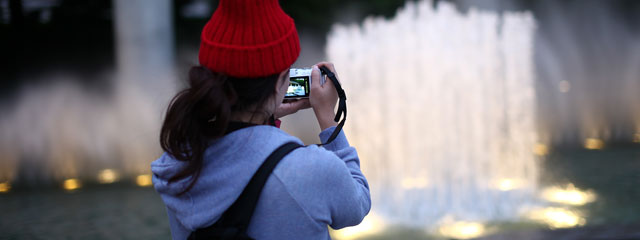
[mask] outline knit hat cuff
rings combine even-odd
[[[299,55],[300,49],[298,34],[292,19],[290,19],[290,28],[282,37],[273,41],[256,45],[233,45],[214,42],[208,39],[204,34],[210,31],[210,22],[206,24],[201,37],[201,41],[199,58],[200,64],[214,71],[235,77],[243,77],[247,78],[268,76],[279,73],[287,69],[295,62]]]

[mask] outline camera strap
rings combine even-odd
[[[347,115],[346,96],[345,92],[341,86],[334,73],[330,71],[327,67],[323,66],[318,66],[322,74],[327,76],[332,82],[338,94],[339,98],[339,103],[337,112],[334,121],[340,123],[336,127],[333,132],[325,143],[319,144],[319,146],[326,145],[332,142],[337,136],[342,129],[345,123]]]

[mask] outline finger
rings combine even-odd
[[[309,108],[311,107],[309,99],[301,99],[293,103],[297,105],[296,107],[299,111],[299,109],[304,109]]]
[[[323,66],[327,67],[330,71],[334,73],[335,76],[339,83],[340,81],[340,77],[339,79],[338,75],[337,71],[336,71],[333,63],[327,62],[320,62],[315,65],[317,66]],[[331,81],[327,81],[325,82],[329,82]]]
[[[311,89],[314,89],[321,88],[320,80],[321,78],[321,74],[319,69],[317,65],[314,65],[312,69],[311,80]]]
[[[280,118],[291,114],[296,112],[297,110],[294,109],[291,103],[287,103],[285,104],[281,104],[276,110],[274,114],[275,118]]]
[[[320,86],[324,89],[326,88],[333,89],[335,88],[334,85],[333,81],[328,78],[330,77],[326,77],[326,79],[323,85]],[[329,69],[330,71],[334,72],[334,77],[335,75],[337,80],[337,76],[333,70]],[[328,65],[321,65],[323,66],[327,66]],[[328,68],[330,67],[326,67]]]
[[[311,107],[308,99],[301,99],[297,100],[294,100],[290,102],[286,103],[282,103],[280,106],[281,111],[284,113],[289,114],[297,112],[298,110],[307,108]]]
[[[296,112],[301,109],[308,108],[310,107],[310,104],[308,99],[300,99],[293,102],[291,102],[289,107],[293,110],[297,111]]]
[[[291,111],[293,104],[294,103],[290,102],[288,103],[284,103],[280,104],[280,105],[278,110],[284,113],[287,113]]]
[[[336,73],[336,71],[333,63],[329,62],[320,62],[315,65],[320,66],[324,66],[326,67],[333,72]]]

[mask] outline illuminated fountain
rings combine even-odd
[[[605,149],[614,143],[640,142],[640,96],[637,92],[640,87],[640,39],[637,29],[637,20],[626,22],[620,10],[610,1],[582,1],[578,2],[540,1],[540,9],[544,9],[539,18],[541,27],[535,37],[535,54],[538,76],[536,86],[539,117],[538,121],[540,138],[554,146],[560,145],[578,147],[582,145],[585,149],[596,150]]]
[[[336,64],[349,98],[349,123],[346,128],[352,143],[358,150],[362,160],[362,168],[370,182],[374,214],[381,217],[388,224],[398,224],[431,229],[452,237],[463,238],[481,235],[484,230],[481,222],[518,219],[524,210],[536,204],[538,169],[536,155],[546,155],[546,144],[538,142],[535,126],[535,108],[533,49],[534,19],[530,13],[506,13],[500,17],[494,13],[471,10],[465,14],[459,13],[452,4],[440,2],[435,10],[429,0],[416,3],[410,3],[391,20],[369,18],[360,26],[336,26],[329,35],[327,47],[328,58]]]
[[[327,49],[329,60],[335,62],[349,96],[348,136],[362,157],[362,167],[370,182],[373,201],[372,212],[361,225],[338,232],[334,236],[344,239],[355,238],[367,234],[378,234],[397,224],[427,229],[431,232],[458,239],[475,237],[493,231],[485,223],[493,221],[529,219],[544,222],[554,229],[584,225],[587,217],[571,207],[597,201],[596,193],[588,189],[578,189],[569,183],[538,190],[538,158],[549,154],[557,144],[572,141],[587,149],[597,150],[607,148],[608,140],[632,136],[634,142],[640,143],[640,94],[634,93],[639,87],[640,40],[628,37],[614,45],[623,46],[598,58],[585,58],[573,43],[580,42],[562,23],[551,35],[561,37],[567,50],[548,47],[557,39],[536,39],[536,24],[530,14],[525,12],[496,14],[472,9],[464,14],[457,12],[450,3],[441,1],[435,10],[429,0],[417,3],[411,2],[391,20],[369,18],[360,26],[336,26],[329,37]],[[149,163],[160,151],[157,142],[161,113],[174,89],[172,82],[172,34],[170,1],[146,0],[134,1],[116,0],[114,10],[118,70],[112,96],[99,95],[74,83],[73,76],[50,76],[48,84],[25,87],[12,107],[2,106],[3,113],[0,117],[0,193],[12,192],[17,175],[27,182],[52,182],[71,193],[93,182],[108,184],[128,179],[140,187],[150,187]],[[620,69],[589,69],[588,59],[615,63]],[[309,129],[309,120],[289,121],[288,126],[301,125],[300,129]],[[588,80],[599,72],[606,72],[603,77],[616,76],[610,81]],[[635,127],[631,130],[613,125],[621,119]],[[619,34],[610,32],[593,37],[606,42],[605,37]],[[607,93],[605,97],[585,98],[601,92]],[[617,108],[622,114],[608,114]],[[533,66],[541,63],[543,72]]]
[[[8,192],[11,188],[11,183],[16,180],[24,184],[56,184],[69,191],[83,187],[83,181],[107,184],[116,182],[126,177],[140,186],[150,186],[149,163],[161,153],[158,143],[158,137],[163,110],[175,90],[172,13],[171,2],[167,0],[143,0],[139,1],[115,0],[114,5],[114,15],[117,56],[117,73],[111,77],[115,78],[113,89],[90,90],[78,85],[73,75],[47,75],[46,84],[24,87],[12,107],[4,106],[0,121],[0,192]]]

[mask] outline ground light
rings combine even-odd
[[[569,228],[579,226],[583,226],[586,222],[585,218],[582,217],[579,213],[561,208],[549,207],[547,208],[537,209],[530,212],[528,217],[533,220],[541,222],[547,224],[549,227],[554,229],[559,228]]]
[[[455,222],[451,224],[441,225],[438,230],[440,234],[444,236],[449,238],[460,239],[467,239],[476,238],[481,236],[485,234],[485,227],[482,223],[476,222],[466,222],[462,221],[460,222]]]
[[[572,205],[583,205],[595,201],[596,197],[596,194],[589,190],[584,191],[577,188],[572,184],[568,184],[566,188],[554,187],[547,188],[542,191],[542,197],[546,200],[551,202],[567,204]]]
[[[401,181],[402,188],[407,189],[420,189],[425,188],[428,186],[428,182],[426,178],[422,177],[416,177],[410,178],[412,177],[409,177],[402,179],[402,183]]]
[[[147,174],[142,174],[144,175],[138,175],[136,178],[136,184],[139,186],[143,187],[147,187],[152,185],[152,179],[151,175]]]
[[[8,182],[4,182],[0,183],[0,193],[6,193],[10,191],[11,187],[10,183]]]
[[[63,188],[68,191],[72,191],[77,189],[81,187],[81,184],[79,180],[75,178],[69,178],[71,179],[66,179],[63,183]]]
[[[384,226],[382,219],[378,217],[374,214],[370,213],[360,224],[352,227],[349,227],[338,230],[332,231],[332,237],[339,240],[350,240],[364,237],[365,236],[371,235],[379,233],[383,230]]]
[[[510,191],[515,189],[522,188],[522,181],[515,179],[507,178],[503,178],[505,179],[501,179],[495,184],[497,189],[498,189],[501,191]]]
[[[602,140],[595,138],[587,138],[586,140],[585,138],[584,146],[586,149],[593,150],[598,150],[603,148],[604,147],[604,143]]]
[[[548,146],[544,144],[538,143],[534,145],[533,150],[534,154],[538,155],[539,156],[544,156],[548,154],[549,152]]]
[[[99,172],[97,178],[98,182],[102,184],[107,184],[112,183],[118,180],[119,179],[119,175],[115,170],[111,169],[104,169]]]

